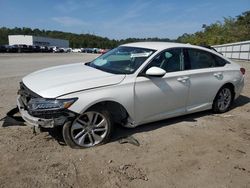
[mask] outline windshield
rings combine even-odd
[[[90,63],[88,65],[95,68],[99,69],[103,71],[112,73],[117,74],[131,74],[135,72],[145,61],[146,59],[152,55],[155,51],[150,49],[139,48],[133,47],[128,47],[120,46],[110,51],[94,60]]]

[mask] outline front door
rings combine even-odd
[[[186,104],[188,96],[189,88],[189,78],[183,74],[183,68],[184,64],[183,51],[179,48],[174,49],[170,49],[160,53],[149,63],[143,71],[144,72],[151,67],[155,66],[164,69],[167,73],[163,77],[143,76],[138,76],[136,80],[135,87],[135,108],[136,122],[139,124],[171,117],[185,113],[186,109]]]

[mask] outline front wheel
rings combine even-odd
[[[232,90],[228,87],[222,87],[217,94],[214,100],[213,104],[213,108],[212,108],[215,113],[223,113],[229,110],[230,107],[232,103],[233,99],[233,94]]]
[[[102,144],[106,143],[109,139],[112,131],[113,125],[110,116],[109,112],[104,109],[100,108],[94,108],[80,115],[72,122],[67,122],[63,127],[63,137],[66,144],[73,148],[80,148],[93,147],[93,146]]]

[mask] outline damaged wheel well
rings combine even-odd
[[[94,108],[98,106],[102,106],[110,112],[112,120],[116,123],[126,123],[127,119],[129,116],[129,115],[126,109],[120,103],[112,101],[103,101],[95,104],[88,108],[86,111],[89,111]]]

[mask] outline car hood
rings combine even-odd
[[[66,94],[84,90],[100,87],[118,84],[125,78],[125,75],[121,75],[108,73],[88,66],[81,63],[75,63],[77,64],[72,64],[52,67],[40,70],[30,74],[23,78],[23,83],[32,91],[45,98],[55,98]]]

